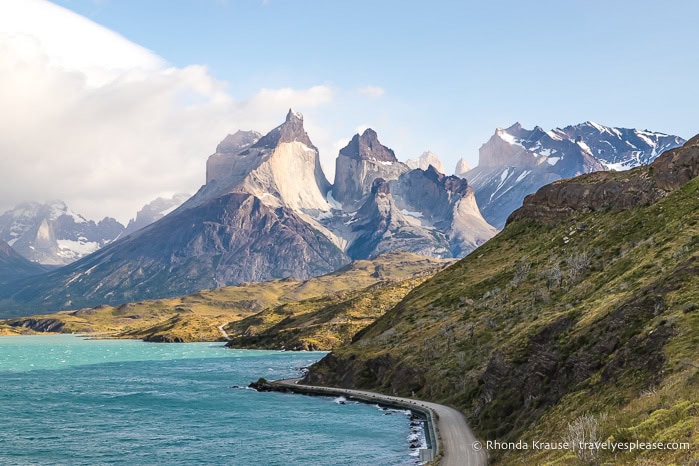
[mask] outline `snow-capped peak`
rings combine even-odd
[[[522,146],[521,141],[520,139],[515,137],[506,131],[506,130],[499,128],[495,131],[497,136],[508,144]]]
[[[435,169],[441,173],[446,173],[443,164],[438,155],[428,150],[422,153],[418,159],[409,159],[405,162],[407,166],[412,169],[418,169],[427,170],[431,164]]]

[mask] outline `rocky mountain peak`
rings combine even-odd
[[[372,129],[368,127],[361,135],[357,134],[354,136],[347,146],[340,150],[340,155],[356,159],[365,160],[369,160],[381,162],[396,162],[398,161],[393,150],[387,147],[382,145],[378,139],[377,133]]]
[[[461,158],[457,163],[455,168],[455,172],[454,172],[456,176],[463,177],[467,172],[471,170],[471,168],[469,164],[465,159]]]
[[[261,134],[255,131],[245,131],[239,130],[232,134],[228,134],[218,145],[215,152],[222,154],[231,154],[239,152],[246,148],[251,146],[257,142],[261,138]]]
[[[303,123],[303,116],[299,113],[295,112],[290,108],[284,123],[271,131],[266,135],[258,140],[252,147],[270,149],[274,148],[283,143],[296,142],[300,142],[311,148],[315,148],[304,128]]]
[[[422,153],[418,159],[410,159],[406,161],[406,165],[412,169],[421,168],[419,169],[426,170],[431,165],[435,167],[438,171],[442,173],[447,173],[442,162],[438,155],[433,152],[428,150]]]
[[[436,169],[433,165],[430,165],[424,170],[426,177],[436,182],[440,182],[445,176],[443,173]]]
[[[131,219],[124,231],[124,236],[139,230],[163,217],[176,209],[191,197],[191,194],[179,193],[169,198],[159,197],[145,205],[142,209],[137,212],[136,217]],[[245,133],[254,133],[252,132],[243,132],[239,131],[234,134]]]
[[[511,134],[517,133],[523,129],[522,125],[518,122],[513,123],[510,127],[506,128],[503,130],[502,128],[498,128],[499,131],[504,131]]]

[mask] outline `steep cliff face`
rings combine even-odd
[[[207,163],[207,186],[187,204],[194,204],[203,199],[208,199],[228,192],[245,192],[255,195],[263,202],[272,207],[284,206],[300,211],[316,213],[330,211],[330,206],[325,198],[330,186],[322,170],[317,149],[311,142],[303,127],[303,120],[301,115],[290,110],[284,123],[273,130],[252,144],[247,144],[255,139],[256,135],[247,133],[235,139],[245,142],[240,144],[227,143],[226,148],[232,148],[224,152],[219,151],[210,157]]]
[[[448,240],[445,234],[435,228],[423,225],[417,217],[419,214],[398,208],[391,194],[389,182],[381,178],[376,178],[373,183],[370,194],[363,205],[355,214],[356,222],[352,224],[353,240],[347,251],[350,257],[363,258],[373,258],[380,254],[391,251],[405,251],[433,257],[451,257]]]
[[[235,133],[227,135],[221,143],[217,147],[215,153],[207,159],[206,170],[206,182],[209,183],[218,179],[225,179],[232,176],[235,165],[231,160],[231,156],[234,156],[240,152],[256,143],[263,136],[255,131],[242,131],[240,130]]]
[[[357,208],[365,196],[369,194],[373,183],[375,179],[393,180],[409,170],[407,166],[397,160],[393,151],[380,143],[376,131],[367,128],[361,135],[355,135],[345,148],[340,150],[336,163],[335,180],[333,186],[332,197],[347,209]]]
[[[446,176],[431,166],[426,170],[417,169],[404,174],[396,181],[391,183],[392,189],[399,194],[399,205],[403,211],[416,212],[418,219],[422,225],[436,228],[443,232],[448,239],[452,257],[462,257],[495,235],[497,230],[487,223],[480,213],[476,201],[474,192],[465,179],[454,176]]]

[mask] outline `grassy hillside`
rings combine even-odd
[[[273,307],[254,315],[229,324],[225,329],[232,338],[226,346],[237,348],[310,350],[331,350],[344,343],[348,343],[357,332],[372,323],[385,312],[396,304],[412,289],[428,277],[423,276],[398,282],[384,281],[359,290],[347,291],[305,300],[288,303]]]
[[[492,461],[508,464],[694,464],[699,461],[699,209],[699,179],[695,178],[680,189],[661,192],[648,202],[629,203],[638,184],[655,186],[655,178],[668,178],[661,164],[621,174],[590,176],[575,182],[593,192],[599,179],[616,189],[596,190],[605,207],[561,208],[544,220],[553,209],[549,203],[529,220],[523,216],[471,255],[425,282],[358,336],[352,344],[339,348],[313,368],[306,382],[368,388],[408,396],[414,391],[418,397],[450,404],[464,411],[477,434],[484,440],[561,442],[569,439],[610,441],[691,442],[693,450],[609,451],[490,451]],[[688,165],[696,177],[697,138],[684,149],[695,155]],[[626,196],[622,206],[607,201],[618,193]],[[563,181],[558,194],[576,191]],[[566,206],[554,190],[549,197]],[[676,163],[671,169],[686,169]]]
[[[7,327],[27,327],[41,332],[46,331],[73,333],[95,333],[117,338],[139,338],[151,341],[208,341],[225,340],[220,328],[224,326],[267,309],[295,302],[350,294],[357,295],[359,291],[378,284],[386,285],[431,273],[445,266],[450,261],[438,260],[407,253],[395,253],[381,256],[373,260],[355,261],[334,273],[302,281],[289,279],[258,283],[252,283],[203,291],[183,297],[130,303],[117,306],[103,306],[7,320],[3,321]],[[373,321],[378,315],[373,308],[368,314],[372,316],[367,320],[358,319],[342,333],[361,323],[365,325]],[[328,349],[333,346],[324,344],[318,348]],[[306,337],[312,336],[307,329]]]
[[[31,333],[35,333],[29,329],[20,329],[6,325],[0,323],[0,336],[11,336],[24,334]]]

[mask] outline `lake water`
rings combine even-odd
[[[331,398],[274,393],[258,393],[253,390],[231,388],[236,385],[244,386],[261,376],[270,379],[293,377],[299,375],[299,369],[321,358],[325,354],[224,349],[220,343],[164,344],[125,340],[85,340],[75,336],[38,336],[0,337],[0,464],[6,466],[32,464],[48,465],[149,464],[178,465],[216,464],[243,465],[399,465],[416,464],[408,443],[409,420],[405,412],[384,411],[375,406],[356,403],[339,404]]]

